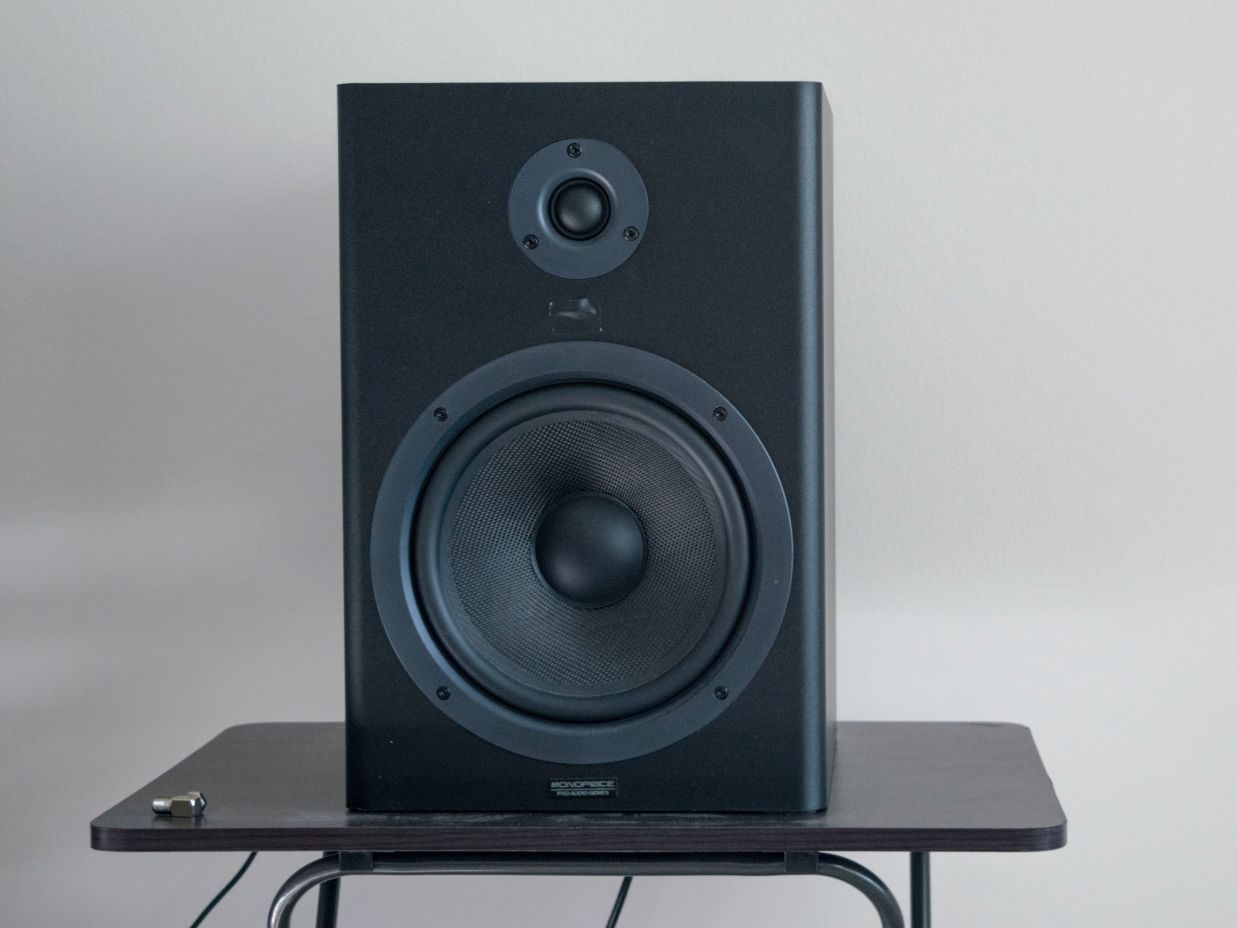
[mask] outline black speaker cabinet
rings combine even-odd
[[[634,83],[522,85],[346,85],[339,88],[343,426],[349,807],[361,810],[486,811],[789,811],[826,806],[834,741],[834,713],[830,120],[820,86],[813,83]]]

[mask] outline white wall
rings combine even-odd
[[[119,855],[88,850],[87,820],[227,725],[250,720],[340,718],[342,711],[334,84],[345,81],[792,78],[824,81],[835,113],[841,713],[848,718],[999,719],[1030,723],[1070,818],[1070,846],[1041,856],[939,855],[935,868],[938,923],[950,926],[1223,924],[1237,922],[1233,873],[1237,563],[1237,256],[1235,7],[1225,3],[645,3],[50,3],[10,0],[0,26],[0,769],[0,921],[7,925],[186,925],[241,855]],[[346,924],[602,925],[615,880],[442,878],[346,885]],[[819,881],[638,880],[624,921],[643,926],[779,924],[872,925],[851,891]],[[308,855],[265,855],[208,924],[259,925],[275,884]],[[901,857],[861,855],[905,892]]]

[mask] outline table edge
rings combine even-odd
[[[112,828],[92,822],[90,844],[94,850],[121,852],[323,851],[328,850],[387,851],[442,853],[541,853],[551,850],[564,853],[617,853],[756,851],[854,851],[998,852],[1021,853],[1056,850],[1067,844],[1068,824],[1064,819],[1058,824],[1021,828],[957,831],[946,829],[890,829],[886,835],[879,829],[834,829],[823,841],[806,834],[796,841],[765,842],[741,830],[720,827],[705,835],[699,827],[676,832],[673,828],[656,831],[644,829],[625,834],[607,830],[573,832],[570,846],[530,827],[504,837],[499,847],[485,835],[445,834],[441,828],[409,826],[325,830],[304,828],[270,829],[235,829],[184,833],[152,828]]]
[[[524,826],[516,831],[507,829],[497,843],[485,826],[450,829],[429,825],[260,829],[223,827],[206,831],[110,826],[103,822],[116,805],[90,821],[90,848],[116,852],[212,852],[353,850],[441,853],[543,853],[549,850],[568,853],[716,852],[741,850],[761,852],[810,851],[990,852],[1005,853],[1043,852],[1064,847],[1068,838],[1067,817],[1041,825],[990,829],[909,828],[830,828],[772,844],[759,838],[759,824],[749,820],[741,827],[725,824],[677,827],[672,823],[625,828],[594,824],[572,829],[569,843],[563,840],[560,826]],[[236,730],[297,725],[343,725],[341,721],[261,721],[230,725],[193,752],[201,751],[220,738]],[[901,724],[946,725],[971,724],[1024,729],[1038,752],[1030,727],[1024,723],[981,721],[889,720]],[[882,724],[887,720],[847,720],[838,724]]]

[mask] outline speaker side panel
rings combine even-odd
[[[820,119],[819,165],[820,241],[817,251],[822,266],[816,276],[821,285],[822,353],[821,433],[823,494],[821,572],[824,582],[819,605],[823,620],[821,680],[823,685],[825,740],[823,745],[824,795],[826,802],[832,782],[837,739],[836,607],[836,477],[835,420],[836,375],[834,323],[833,135],[831,108],[823,93],[819,95]]]
[[[340,87],[340,173],[349,806],[362,809],[489,810],[785,810],[823,807],[832,731],[832,529],[830,404],[820,369],[829,358],[830,265],[829,174],[821,171],[821,89],[813,84],[353,85]],[[377,614],[369,573],[369,528],[379,484],[400,439],[432,398],[476,367],[520,348],[570,337],[610,341],[661,355],[697,374],[734,401],[759,435],[781,475],[795,529],[795,571],[788,613],[765,665],[741,697],[705,729],[655,753],[598,768],[539,762],[495,747],[455,725],[414,686],[390,647]],[[647,183],[650,211],[641,247],[618,269],[587,281],[550,276],[519,253],[506,222],[511,182],[526,159],[550,141],[574,137],[602,139],[624,151]],[[617,797],[559,799],[547,790],[551,780],[594,776],[619,780]],[[564,331],[552,307],[586,300],[593,313],[588,329]]]

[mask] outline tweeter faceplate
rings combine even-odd
[[[594,139],[564,139],[543,147],[526,161],[514,179],[509,198],[509,229],[516,245],[536,266],[553,275],[571,279],[586,279],[610,272],[625,262],[643,242],[649,211],[648,194],[637,168],[618,148]],[[596,191],[599,230],[582,235],[573,223],[555,222],[551,208],[561,200],[563,191]]]

